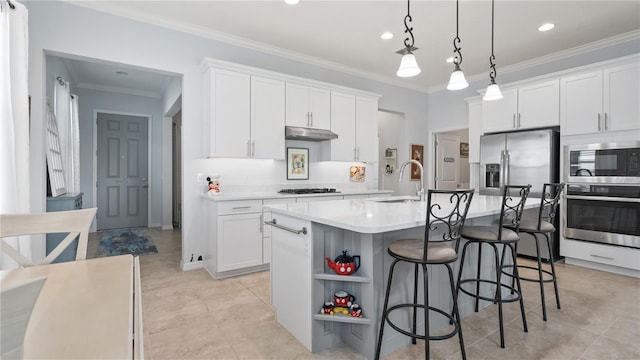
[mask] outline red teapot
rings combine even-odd
[[[350,275],[359,269],[360,265],[360,256],[348,256],[346,250],[341,253],[343,254],[336,257],[335,262],[331,262],[330,258],[326,257],[327,264],[329,268],[333,269],[337,274],[342,275]]]

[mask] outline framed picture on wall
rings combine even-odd
[[[424,161],[423,163],[424,155],[424,146],[417,144],[411,144],[411,151],[410,158],[417,161],[424,167]],[[418,166],[412,163],[411,166],[411,175],[410,180],[420,180],[420,170]]]
[[[468,157],[469,155],[469,144],[464,142],[460,142],[460,157]]]
[[[297,148],[287,147],[287,180],[309,180],[309,148]]]

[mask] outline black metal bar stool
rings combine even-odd
[[[466,359],[465,351],[456,298],[455,286],[451,264],[457,260],[457,251],[459,244],[461,231],[475,190],[462,190],[458,191],[442,190],[429,190],[427,196],[427,212],[424,239],[404,239],[393,242],[388,248],[388,252],[394,259],[390,267],[376,350],[375,359],[379,359],[381,350],[384,329],[386,322],[394,329],[402,334],[411,337],[414,345],[417,339],[425,340],[425,358],[429,359],[429,341],[448,339],[458,334],[462,358]],[[445,265],[448,271],[450,285],[453,301],[453,309],[451,315],[443,310],[429,306],[428,275],[427,265]],[[415,265],[414,278],[414,294],[413,303],[399,304],[388,307],[390,291],[395,267],[399,262],[408,262]],[[429,329],[429,314],[431,310],[447,318],[449,324],[453,325],[453,330],[445,335],[431,336]],[[410,331],[402,329],[391,321],[389,315],[392,311],[400,309],[412,309],[413,324]],[[422,267],[423,275],[424,298],[422,303],[418,303],[418,267]],[[419,335],[417,329],[417,309],[423,309],[424,315],[424,335]]]
[[[503,255],[509,250],[514,265],[516,261],[516,254],[515,245],[519,241],[518,228],[531,185],[522,186],[516,185],[505,185],[503,191],[501,211],[498,226],[465,226],[462,231],[462,237],[467,241],[463,247],[457,282],[456,294],[461,291],[466,294],[475,298],[475,309],[477,313],[480,299],[498,304],[500,335],[500,345],[504,349],[504,328],[502,303],[519,301],[523,323],[524,331],[528,332],[520,282],[517,267],[513,267],[513,281],[511,285],[505,284],[501,281],[504,264],[504,257],[500,257],[498,245],[502,246]],[[494,249],[496,275],[496,279],[481,279],[481,270],[482,245],[490,245]],[[472,244],[478,244],[477,274],[475,278],[462,279],[465,258],[468,247]],[[490,284],[496,287],[494,297],[488,297],[480,294],[480,283]],[[511,290],[511,296],[503,299],[502,288]],[[465,289],[462,285],[466,283],[475,283],[475,289]],[[508,224],[512,228],[507,228]]]
[[[538,279],[524,277],[520,276],[520,280],[534,282],[538,282],[540,286],[541,299],[541,303],[543,314],[543,320],[547,322],[544,288],[544,283],[552,282],[554,286],[557,308],[561,309],[557,284],[557,280],[553,258],[553,253],[550,239],[550,235],[557,230],[553,225],[560,197],[565,185],[564,183],[545,183],[543,186],[542,196],[537,219],[531,219],[523,218],[519,225],[519,232],[527,233],[533,236],[535,240],[537,260],[537,267],[521,264],[517,265],[518,269],[526,268],[538,271]],[[549,262],[551,271],[547,270],[543,268],[538,234],[544,235],[548,251]],[[503,266],[503,274],[510,276],[504,269],[513,265]],[[507,227],[514,229],[511,225],[508,225]],[[517,253],[517,242],[515,249]],[[544,273],[548,275],[545,279]]]

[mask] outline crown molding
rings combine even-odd
[[[123,94],[129,95],[140,96],[162,99],[162,94],[155,92],[133,89],[120,87],[108,86],[98,84],[88,83],[78,83],[77,87],[81,89],[85,89]]]
[[[500,72],[504,74],[523,70],[547,63],[564,59],[594,51],[624,43],[636,40],[640,40],[640,30],[636,30],[625,33],[589,43],[546,55],[508,66],[501,67]],[[467,81],[471,83],[486,78],[488,82],[488,74],[476,74],[471,76],[467,77]],[[441,91],[445,89],[447,84],[441,84],[437,86],[431,87],[426,91],[430,94]]]
[[[125,11],[107,3],[98,1],[63,0],[71,4],[129,19],[146,23],[197,36],[206,38],[227,44],[245,48],[320,67],[396,86],[425,93],[429,90],[425,87],[407,83],[394,77],[363,71],[359,69],[301,53],[236,36],[228,33],[219,32],[199,26],[185,24],[180,22],[169,20],[137,11]]]
[[[210,39],[227,44],[261,52],[347,74],[376,81],[387,84],[429,94],[441,91],[446,89],[446,83],[431,87],[427,87],[410,84],[391,76],[384,76],[297,52],[240,37],[227,33],[215,31],[204,27],[186,24],[150,15],[139,11],[123,10],[117,7],[101,1],[63,0],[68,3],[117,16],[166,28],[176,31]],[[543,64],[564,59],[626,42],[640,39],[640,29],[629,32],[525,61],[504,67],[500,70],[502,74],[519,71]],[[468,82],[481,81],[487,74],[476,74],[467,77]]]

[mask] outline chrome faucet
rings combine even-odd
[[[398,182],[402,182],[404,174],[405,167],[410,164],[414,164],[418,166],[420,171],[420,189],[417,189],[417,194],[420,200],[421,201],[425,201],[424,178],[424,172],[422,164],[416,160],[412,159],[406,161],[400,166],[400,170]]]

